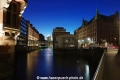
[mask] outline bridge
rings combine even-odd
[[[53,44],[53,41],[41,41],[38,43],[43,44]]]
[[[116,52],[118,52],[118,49],[114,48],[112,49],[108,49],[107,52],[104,52],[100,61],[97,69],[95,74],[93,78],[93,80],[120,80],[120,54]]]
[[[40,48],[53,47],[53,42],[51,41],[40,41],[39,43],[40,47],[39,45]]]

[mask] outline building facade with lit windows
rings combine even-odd
[[[38,49],[39,43],[40,42],[39,40],[40,38],[39,33],[36,28],[35,30],[35,26],[34,28],[33,26],[30,22],[30,21],[27,20],[22,17],[21,18],[20,33],[17,37],[16,50],[17,53],[22,53],[33,50]]]
[[[11,56],[11,57],[5,60],[2,60],[9,63],[12,63],[14,59],[15,48],[17,37],[20,33],[20,22],[22,14],[27,5],[27,0],[0,0],[0,56],[4,57],[7,56]]]
[[[21,16],[20,29],[20,33],[17,37],[16,46],[16,53],[20,53],[22,51],[26,51],[27,45],[27,35],[28,31],[27,20],[26,20],[22,17]]]
[[[54,47],[57,42],[56,37],[62,35],[66,34],[70,34],[70,32],[66,32],[66,31],[67,30],[62,27],[57,27],[55,28],[54,28],[52,33],[53,45],[53,50],[54,48]]]
[[[106,15],[99,14],[98,10],[96,10],[96,15],[89,21],[83,19],[82,22],[82,26],[75,30],[74,33],[78,38],[79,43],[94,43],[101,44],[105,42],[110,43],[108,44],[118,45],[119,39],[119,19],[120,21],[119,16],[119,12],[117,11],[116,10],[115,14],[108,16],[104,16]]]
[[[27,37],[27,48],[28,46],[27,50],[30,51],[28,50],[33,50],[38,49],[39,43],[39,34],[38,30],[34,27],[33,26],[28,20],[27,24],[28,28]]]
[[[60,35],[56,37],[56,38],[57,43],[55,43],[55,47],[53,48],[58,49],[60,48],[61,49],[65,48],[64,49],[78,48],[78,41],[77,36],[76,36],[72,34],[62,34],[64,35]]]

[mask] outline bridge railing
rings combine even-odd
[[[106,50],[104,50],[104,52],[99,63],[99,64],[95,73],[92,80],[102,80],[103,72],[105,59],[105,54]]]
[[[39,41],[40,45],[42,43],[46,44],[47,43],[51,43],[52,45],[52,41]]]

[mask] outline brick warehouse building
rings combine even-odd
[[[15,78],[15,65],[16,61],[15,52],[15,47],[17,40],[17,38],[20,33],[20,23],[22,14],[27,5],[27,0],[0,0],[0,72],[1,70],[0,75],[0,80],[17,80],[13,78]]]
[[[26,29],[28,30],[27,35],[27,51],[38,49],[39,43],[39,34],[38,30],[34,27],[33,26],[28,20],[27,25],[28,28]]]
[[[15,48],[17,37],[20,33],[20,22],[22,14],[27,5],[27,0],[0,0],[0,62],[10,63],[10,64],[14,62]]]
[[[75,34],[78,38],[79,42],[83,42],[84,43],[88,41],[87,39],[89,38],[89,41],[93,43],[102,44],[100,43],[106,42],[114,45],[118,45],[119,39],[119,20],[120,22],[119,16],[119,12],[117,11],[116,10],[115,14],[108,16],[104,16],[106,15],[99,14],[98,10],[96,10],[96,15],[89,21],[87,21],[83,19],[82,22],[82,26],[77,29],[74,31],[74,36]]]

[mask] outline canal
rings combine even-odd
[[[52,48],[47,48],[42,50],[38,50],[25,54],[20,54],[16,56],[16,80],[52,80],[54,79],[52,78],[56,78],[56,79],[53,80],[58,80],[57,78],[60,78],[61,78],[61,80],[91,80],[93,76],[95,70],[92,66],[91,68],[90,62],[86,59],[83,58],[83,57],[75,55],[70,55],[62,56],[58,55],[60,56],[53,55]],[[45,79],[42,78],[47,78]]]

